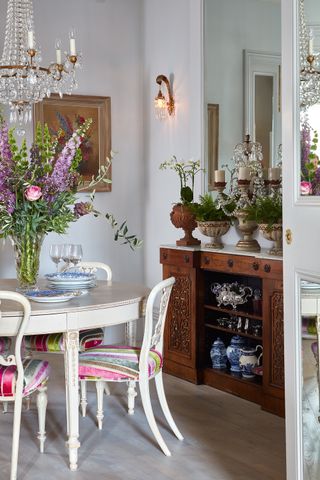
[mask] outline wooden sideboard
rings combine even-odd
[[[263,409],[284,417],[284,358],[283,335],[283,289],[282,260],[263,253],[255,254],[248,253],[240,254],[230,247],[220,251],[188,247],[162,246],[160,250],[160,261],[163,266],[163,278],[174,276],[176,280],[170,302],[165,332],[164,356],[165,360],[165,371],[180,378],[196,383],[203,383],[260,404]],[[246,338],[248,343],[252,345],[263,344],[263,376],[256,376],[253,380],[245,379],[238,375],[234,375],[228,370],[213,369],[211,365],[210,350],[213,341],[219,336],[228,345],[233,335],[239,335]],[[239,305],[234,312],[229,306],[218,307],[215,297],[211,291],[211,284],[237,282],[251,287],[253,291],[261,292],[261,301],[254,304],[251,299],[244,305]],[[236,326],[221,326],[218,321],[222,316],[226,318],[241,318],[241,329]],[[261,333],[252,332],[250,327],[245,330],[245,326],[257,324],[261,322]]]

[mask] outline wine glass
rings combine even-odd
[[[81,261],[83,253],[82,250],[82,246],[79,244],[74,244],[70,246],[70,262],[76,267],[77,264]]]
[[[70,264],[70,260],[71,246],[73,245],[69,244],[63,244],[62,247],[62,258],[63,260],[66,264],[66,268],[67,270]]]
[[[56,272],[60,271],[59,270],[59,264],[62,259],[62,245],[58,244],[52,244],[50,247],[50,252],[49,252],[51,259],[56,265]]]

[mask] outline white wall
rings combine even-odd
[[[179,180],[177,174],[169,170],[159,171],[159,164],[174,155],[179,159],[201,158],[202,141],[201,134],[202,113],[201,44],[201,0],[164,0],[160,3],[156,0],[144,0],[144,59],[145,69],[144,84],[145,98],[144,153],[146,173],[145,196],[146,219],[145,228],[145,273],[146,283],[151,286],[162,278],[161,267],[159,263],[159,244],[173,243],[182,236],[182,230],[178,230],[171,224],[169,215],[173,204],[179,200]],[[160,122],[154,117],[153,100],[157,93],[157,85],[155,81],[158,74],[173,75],[173,90],[177,105],[176,117]],[[200,193],[201,178],[200,174],[197,183],[196,196]]]
[[[57,37],[62,39],[64,49],[68,49],[68,33],[70,26],[75,26],[77,33],[77,46],[83,53],[83,69],[78,72],[79,89],[74,93],[94,95],[111,96],[112,120],[112,147],[118,153],[114,160],[112,170],[113,184],[111,193],[97,193],[95,205],[100,212],[113,212],[119,221],[127,218],[130,231],[142,237],[143,227],[144,189],[142,143],[142,62],[141,49],[142,43],[141,28],[142,0],[136,0],[45,0],[34,0],[36,38],[43,51],[43,63],[47,64],[55,58],[54,44]],[[67,235],[61,237],[51,233],[45,239],[41,261],[40,274],[54,268],[49,258],[49,245],[54,242],[82,243],[84,251],[84,258],[88,260],[98,260],[106,262],[112,267],[115,279],[143,281],[143,251],[132,252],[129,248],[113,241],[112,231],[105,220],[85,217],[72,225]],[[15,272],[11,245],[0,248],[0,273],[2,277],[14,276]],[[0,43],[2,47],[5,16],[5,2],[1,2],[0,28],[1,34]]]

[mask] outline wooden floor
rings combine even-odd
[[[23,412],[20,448],[18,480],[88,480],[92,479],[113,480],[285,480],[285,439],[284,420],[262,411],[254,404],[205,386],[196,386],[169,376],[165,377],[167,396],[174,418],[186,440],[179,442],[167,428],[156,402],[155,414],[164,437],[172,453],[172,457],[165,457],[154,442],[142,410],[141,403],[137,400],[135,416],[126,415],[126,399],[123,385],[111,385],[111,396],[105,398],[105,419],[103,431],[97,431],[95,424],[95,395],[93,391],[89,392],[89,415],[81,420],[80,433],[79,468],[77,472],[69,472],[64,441],[65,424],[63,360],[61,355],[50,355],[53,372],[49,386],[49,400],[47,420],[47,439],[44,454],[39,454],[36,437],[36,414],[34,402],[31,411]],[[9,479],[12,420],[12,413],[0,414],[0,480]]]

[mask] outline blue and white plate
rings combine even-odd
[[[49,282],[58,284],[62,283],[67,284],[65,283],[72,284],[84,284],[93,282],[96,278],[95,274],[80,272],[60,272],[62,273],[57,273],[49,274],[45,275]]]
[[[43,303],[53,303],[64,302],[68,301],[77,296],[77,292],[74,292],[62,290],[30,290],[25,292],[24,291],[25,296],[29,299],[36,302]]]

